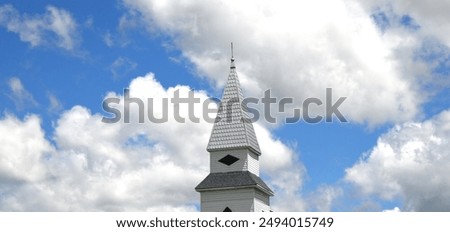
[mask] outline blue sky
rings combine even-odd
[[[211,128],[210,124],[203,122],[198,125],[169,122],[165,125],[137,124],[103,125],[100,120],[105,113],[101,108],[103,99],[108,96],[122,97],[122,89],[129,87],[136,97],[171,96],[174,90],[187,91],[191,88],[201,98],[220,97],[228,73],[230,53],[229,42],[234,41],[237,69],[245,96],[259,97],[269,87],[277,97],[293,97],[297,103],[309,97],[324,98],[326,87],[332,87],[336,97],[346,96],[342,111],[349,122],[280,124],[274,125],[259,121],[256,129],[263,152],[261,157],[262,175],[275,190],[274,209],[280,211],[322,210],[327,211],[376,211],[398,209],[405,211],[450,211],[450,205],[438,203],[450,196],[450,180],[446,171],[450,166],[449,70],[450,20],[445,9],[450,9],[450,4],[438,0],[434,4],[379,1],[366,2],[338,1],[331,3],[254,1],[250,3],[222,1],[186,1],[182,3],[126,0],[122,1],[71,2],[49,1],[0,1],[0,86],[1,92],[0,143],[6,145],[0,151],[0,209],[7,211],[36,210],[40,211],[119,210],[193,211],[198,209],[198,194],[192,189],[208,172],[206,144]],[[425,188],[414,180],[430,180]],[[35,200],[24,200],[34,192],[38,192]],[[156,181],[155,175],[167,177]]]

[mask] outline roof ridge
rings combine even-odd
[[[255,187],[266,192],[266,193],[273,196],[273,192],[269,186],[265,184],[263,180],[255,174],[248,171],[235,171],[231,172],[221,172],[211,173],[201,182],[195,187],[195,191],[204,191],[220,189],[226,188],[247,187]]]

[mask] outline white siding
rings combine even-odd
[[[210,172],[213,173],[221,172],[244,171],[249,171],[259,176],[259,157],[255,154],[246,149],[238,149],[240,150],[219,151],[210,153]],[[227,155],[231,155],[240,159],[229,166],[218,161]]]
[[[241,189],[222,190],[201,192],[201,212],[222,212],[227,206],[234,212],[270,212],[269,200],[269,196],[258,190],[254,188],[245,188]]]
[[[259,212],[263,211],[268,212],[270,211],[270,204],[268,195],[255,188],[239,188],[235,189],[219,190],[201,192],[201,212],[222,212],[226,207],[230,208],[233,212]],[[218,151],[210,153],[210,173],[240,171],[249,171],[258,176],[259,176],[259,156],[247,149],[235,149],[237,150]],[[240,159],[229,166],[218,161],[227,155],[231,155]]]
[[[263,203],[267,205],[270,205],[269,195],[266,194],[259,190],[255,190],[255,198],[257,199]]]
[[[248,188],[246,189],[223,190],[217,191],[209,191],[201,193],[201,212],[222,212],[227,206],[234,212],[250,212],[254,210],[254,206],[253,189]]]
[[[254,212],[270,212],[271,210],[270,211],[270,206],[264,203],[257,199],[255,199],[254,204]]]
[[[210,155],[210,173],[225,172],[238,171],[242,171],[246,169],[247,155],[246,153],[241,150],[234,150],[232,151],[228,151],[212,152]],[[239,160],[231,165],[229,166],[218,161],[224,157],[229,154],[236,157],[240,159]]]
[[[270,212],[270,204],[269,195],[268,195],[257,189],[255,189],[254,192],[254,208],[255,212],[262,212],[262,211],[266,212]]]
[[[247,167],[248,171],[249,171],[258,176],[259,176],[259,156],[253,153],[254,152],[249,152],[248,155],[248,163]]]

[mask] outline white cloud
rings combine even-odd
[[[423,1],[411,1],[405,0],[393,1],[381,0],[383,1],[376,0],[378,1],[365,1],[361,3],[366,6],[369,11],[383,11],[389,16],[387,17],[403,16],[407,15],[411,17],[418,26],[420,26],[420,31],[421,35],[436,38],[448,47],[450,47],[450,16],[448,13],[450,10],[450,2],[447,1],[433,0],[425,2]],[[391,25],[400,26],[395,22],[390,22]]]
[[[347,95],[347,99],[340,109],[347,118],[354,122],[376,125],[388,122],[403,122],[414,118],[421,113],[420,106],[427,96],[421,92],[417,77],[428,71],[422,61],[415,59],[412,55],[415,48],[421,44],[414,38],[404,33],[393,36],[385,36],[380,32],[370,16],[356,1],[310,1],[306,2],[292,1],[184,1],[182,5],[175,1],[155,1],[123,0],[132,13],[128,17],[140,12],[136,17],[144,21],[151,31],[159,31],[172,37],[174,43],[195,66],[199,73],[218,85],[223,87],[226,68],[222,65],[230,58],[229,42],[234,40],[238,69],[243,87],[253,96],[260,96],[262,91],[268,88],[278,97],[293,96],[299,103],[308,97],[319,97],[324,99],[326,87],[332,87],[336,98]]]
[[[209,158],[206,148],[212,125],[207,123],[193,123],[188,120],[184,123],[176,123],[173,118],[173,109],[169,106],[169,122],[160,124],[147,122],[143,124],[136,123],[137,107],[131,107],[133,117],[130,124],[120,123],[108,124],[101,122],[101,115],[92,113],[84,107],[76,106],[62,113],[56,124],[52,136],[52,143],[46,139],[37,116],[29,116],[22,121],[10,115],[0,121],[0,130],[13,132],[0,134],[0,142],[7,145],[0,148],[0,210],[27,211],[33,210],[42,211],[144,211],[194,211],[200,195],[193,188],[208,174]],[[299,193],[303,178],[303,168],[295,159],[294,151],[272,136],[268,130],[260,126],[256,127],[262,151],[261,162],[263,174],[276,192],[272,207],[277,210],[303,210],[304,204]],[[172,97],[175,91],[179,90],[181,96],[187,96],[188,86],[177,86],[164,89],[151,73],[135,79],[130,83],[130,96],[145,99],[152,97],[156,105],[164,97]],[[208,96],[201,91],[196,91],[195,96],[205,100]],[[120,107],[123,103],[123,96],[110,92],[107,97],[118,97],[122,99]],[[203,114],[199,106],[194,112],[199,117]],[[187,110],[181,107],[182,116],[187,117]],[[162,107],[155,106],[154,111],[160,114]]]
[[[392,209],[383,210],[383,212],[401,212],[400,208],[396,207],[395,207]]]
[[[409,77],[418,77],[416,81],[426,86],[427,91],[423,91],[423,94],[432,97],[438,92],[444,90],[450,86],[445,70],[450,69],[450,28],[450,15],[447,13],[450,9],[450,3],[446,1],[429,1],[425,3],[422,1],[407,1],[403,0],[395,1],[365,1],[360,3],[365,7],[367,14],[372,15],[378,23],[385,39],[395,51],[395,54],[401,62],[404,76]]]
[[[0,141],[2,145],[0,148],[0,183],[9,183],[10,185],[14,185],[23,181],[38,181],[44,178],[46,173],[45,169],[45,165],[42,164],[46,155],[50,153],[52,150],[50,143],[44,138],[44,133],[40,125],[40,119],[36,116],[28,116],[22,121],[20,121],[13,116],[7,114],[6,117],[1,120],[0,127]]]
[[[9,89],[10,87],[10,92],[8,96],[14,103],[17,109],[20,110],[24,109],[27,106],[37,106],[38,104],[30,92],[26,90],[20,79],[16,77],[13,77],[9,79],[8,83]]]
[[[114,42],[112,36],[110,32],[106,32],[108,33],[104,34],[103,39],[105,43],[108,47],[112,47],[114,44]]]
[[[79,38],[77,30],[77,24],[75,20],[68,11],[50,5],[46,7],[46,13],[39,15],[32,15],[22,14],[15,9],[12,5],[7,4],[7,5],[0,6],[0,25],[6,27],[7,30],[18,34],[22,41],[30,43],[32,47],[43,45],[53,45],[71,51],[75,49],[79,42]]]
[[[127,75],[137,67],[137,64],[128,58],[126,57],[118,57],[118,58],[114,60],[110,67],[109,67],[114,79],[118,79],[123,78]]]
[[[450,178],[448,174],[450,167],[450,123],[450,111],[446,110],[426,121],[417,123],[407,123],[397,126],[379,138],[376,146],[351,168],[347,169],[345,179],[356,187],[360,193],[366,196],[373,195],[385,200],[401,199],[404,204],[402,209],[408,211],[450,211],[448,200],[450,196]]]
[[[61,111],[63,107],[62,103],[60,101],[54,94],[50,93],[47,94],[47,95],[49,102],[48,110],[55,113]]]
[[[293,149],[282,142],[281,140],[274,138],[270,131],[259,124],[255,124],[255,132],[257,135],[262,154],[260,161],[262,173],[268,179],[270,186],[274,187],[275,196],[272,200],[272,209],[275,211],[306,211],[307,205],[304,201],[301,192],[306,173],[306,168],[298,161],[298,156]]]
[[[337,185],[334,186],[330,185],[321,185],[314,191],[310,193],[310,195],[307,200],[308,202],[309,210],[314,210],[323,212],[326,211],[332,211],[332,207],[336,205],[336,200],[343,196],[344,191]]]

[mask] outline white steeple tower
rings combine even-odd
[[[246,108],[242,103],[244,99],[241,89],[234,62],[233,51],[233,44],[231,44],[232,48],[232,54],[230,70],[219,108],[207,148],[207,150],[210,154],[210,174],[195,188],[201,195],[201,211],[208,212],[229,212],[233,211],[244,212],[253,212],[270,211],[270,201],[269,197],[274,195],[272,191],[259,177],[259,158],[261,153],[255,132]]]

